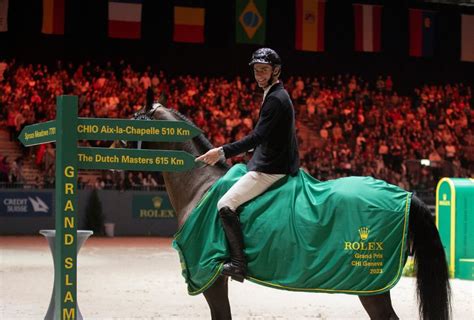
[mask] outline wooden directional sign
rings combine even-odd
[[[98,118],[78,118],[78,98],[74,96],[58,96],[56,120],[27,126],[21,131],[19,139],[23,145],[28,146],[51,142],[56,142],[56,220],[55,249],[58,254],[55,256],[54,313],[54,319],[75,319],[79,318],[76,299],[77,289],[77,175],[78,169],[107,169],[153,171],[185,171],[195,167],[194,156],[184,151],[156,150],[115,149],[105,148],[77,148],[77,140],[115,140],[179,142],[189,140],[202,132],[198,129],[185,121],[174,121],[152,120],[148,121]]]
[[[152,120],[130,120],[118,119],[96,118],[78,118],[78,138],[86,140],[114,140],[137,141],[154,141],[177,142],[186,141],[202,133],[199,129],[186,122],[182,121]]]
[[[24,146],[31,146],[39,144],[47,143],[56,141],[56,121],[54,120],[45,122],[31,125],[24,127],[20,134],[19,139]]]
[[[188,170],[195,167],[194,156],[184,151],[158,150],[146,150],[111,148],[89,148],[79,147],[77,155],[78,157],[78,165],[80,169],[111,169],[124,170],[147,171],[171,171],[176,172]]]
[[[77,134],[79,140],[114,140],[137,141],[153,141],[176,142],[186,141],[202,133],[199,129],[184,121],[152,120],[133,120],[98,118],[77,118]],[[29,146],[56,141],[56,121],[52,120],[47,122],[27,126],[21,131],[19,139],[24,146]]]

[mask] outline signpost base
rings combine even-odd
[[[54,263],[55,259],[55,238],[56,230],[40,230],[39,233],[46,237],[47,241],[52,253]],[[93,233],[93,231],[87,230],[77,230],[77,254],[84,243]],[[55,307],[55,294],[54,283],[53,285],[53,290],[49,307],[45,316],[44,320],[54,320],[56,312]],[[77,303],[76,304],[77,315],[76,320],[82,320],[83,318]],[[56,283],[56,278],[53,282]]]

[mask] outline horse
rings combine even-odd
[[[445,254],[438,232],[429,209],[420,199],[413,194],[410,207],[408,234],[408,246],[414,258],[417,282],[418,311],[420,319],[427,320],[450,319],[451,307],[449,277]],[[181,172],[163,172],[164,183],[172,205],[177,215],[179,229],[184,224],[192,211],[209,188],[220,178],[225,174],[230,167],[222,160],[213,166],[197,166],[189,171]],[[228,277],[221,275],[210,287],[203,292],[209,306],[212,319],[217,320],[231,319],[231,309],[228,296]],[[358,296],[370,319],[390,320],[399,319],[392,306],[390,291],[380,294],[365,296]],[[186,142],[143,142],[141,147],[148,149],[182,150],[196,156],[201,155],[213,147],[203,133]],[[148,104],[132,118],[137,119],[185,121],[195,126],[190,120],[175,110],[166,108],[160,103]]]

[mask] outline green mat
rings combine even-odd
[[[283,178],[264,194],[242,206],[240,213],[248,262],[248,280],[279,289],[312,292],[341,293],[364,295],[380,294],[388,290],[398,282],[407,256],[406,244],[411,193],[388,183],[368,177],[349,177],[323,182],[316,180],[302,170],[296,176]],[[179,252],[183,275],[188,286],[188,294],[195,295],[201,293],[212,284],[219,275],[223,264],[229,257],[229,250],[216,207],[219,199],[247,170],[245,165],[239,164],[231,168],[204,196],[175,237],[173,245]]]

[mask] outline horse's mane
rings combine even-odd
[[[199,149],[204,151],[205,152],[213,148],[215,148],[214,147],[211,142],[207,139],[203,133],[202,133],[197,136],[193,138],[193,140],[196,144]],[[164,109],[169,112],[173,115],[180,120],[184,121],[201,131],[193,122],[193,121],[178,111],[174,109],[168,108],[163,106]],[[225,162],[227,161],[220,160],[215,164],[219,167],[226,170],[230,168],[230,166]]]

